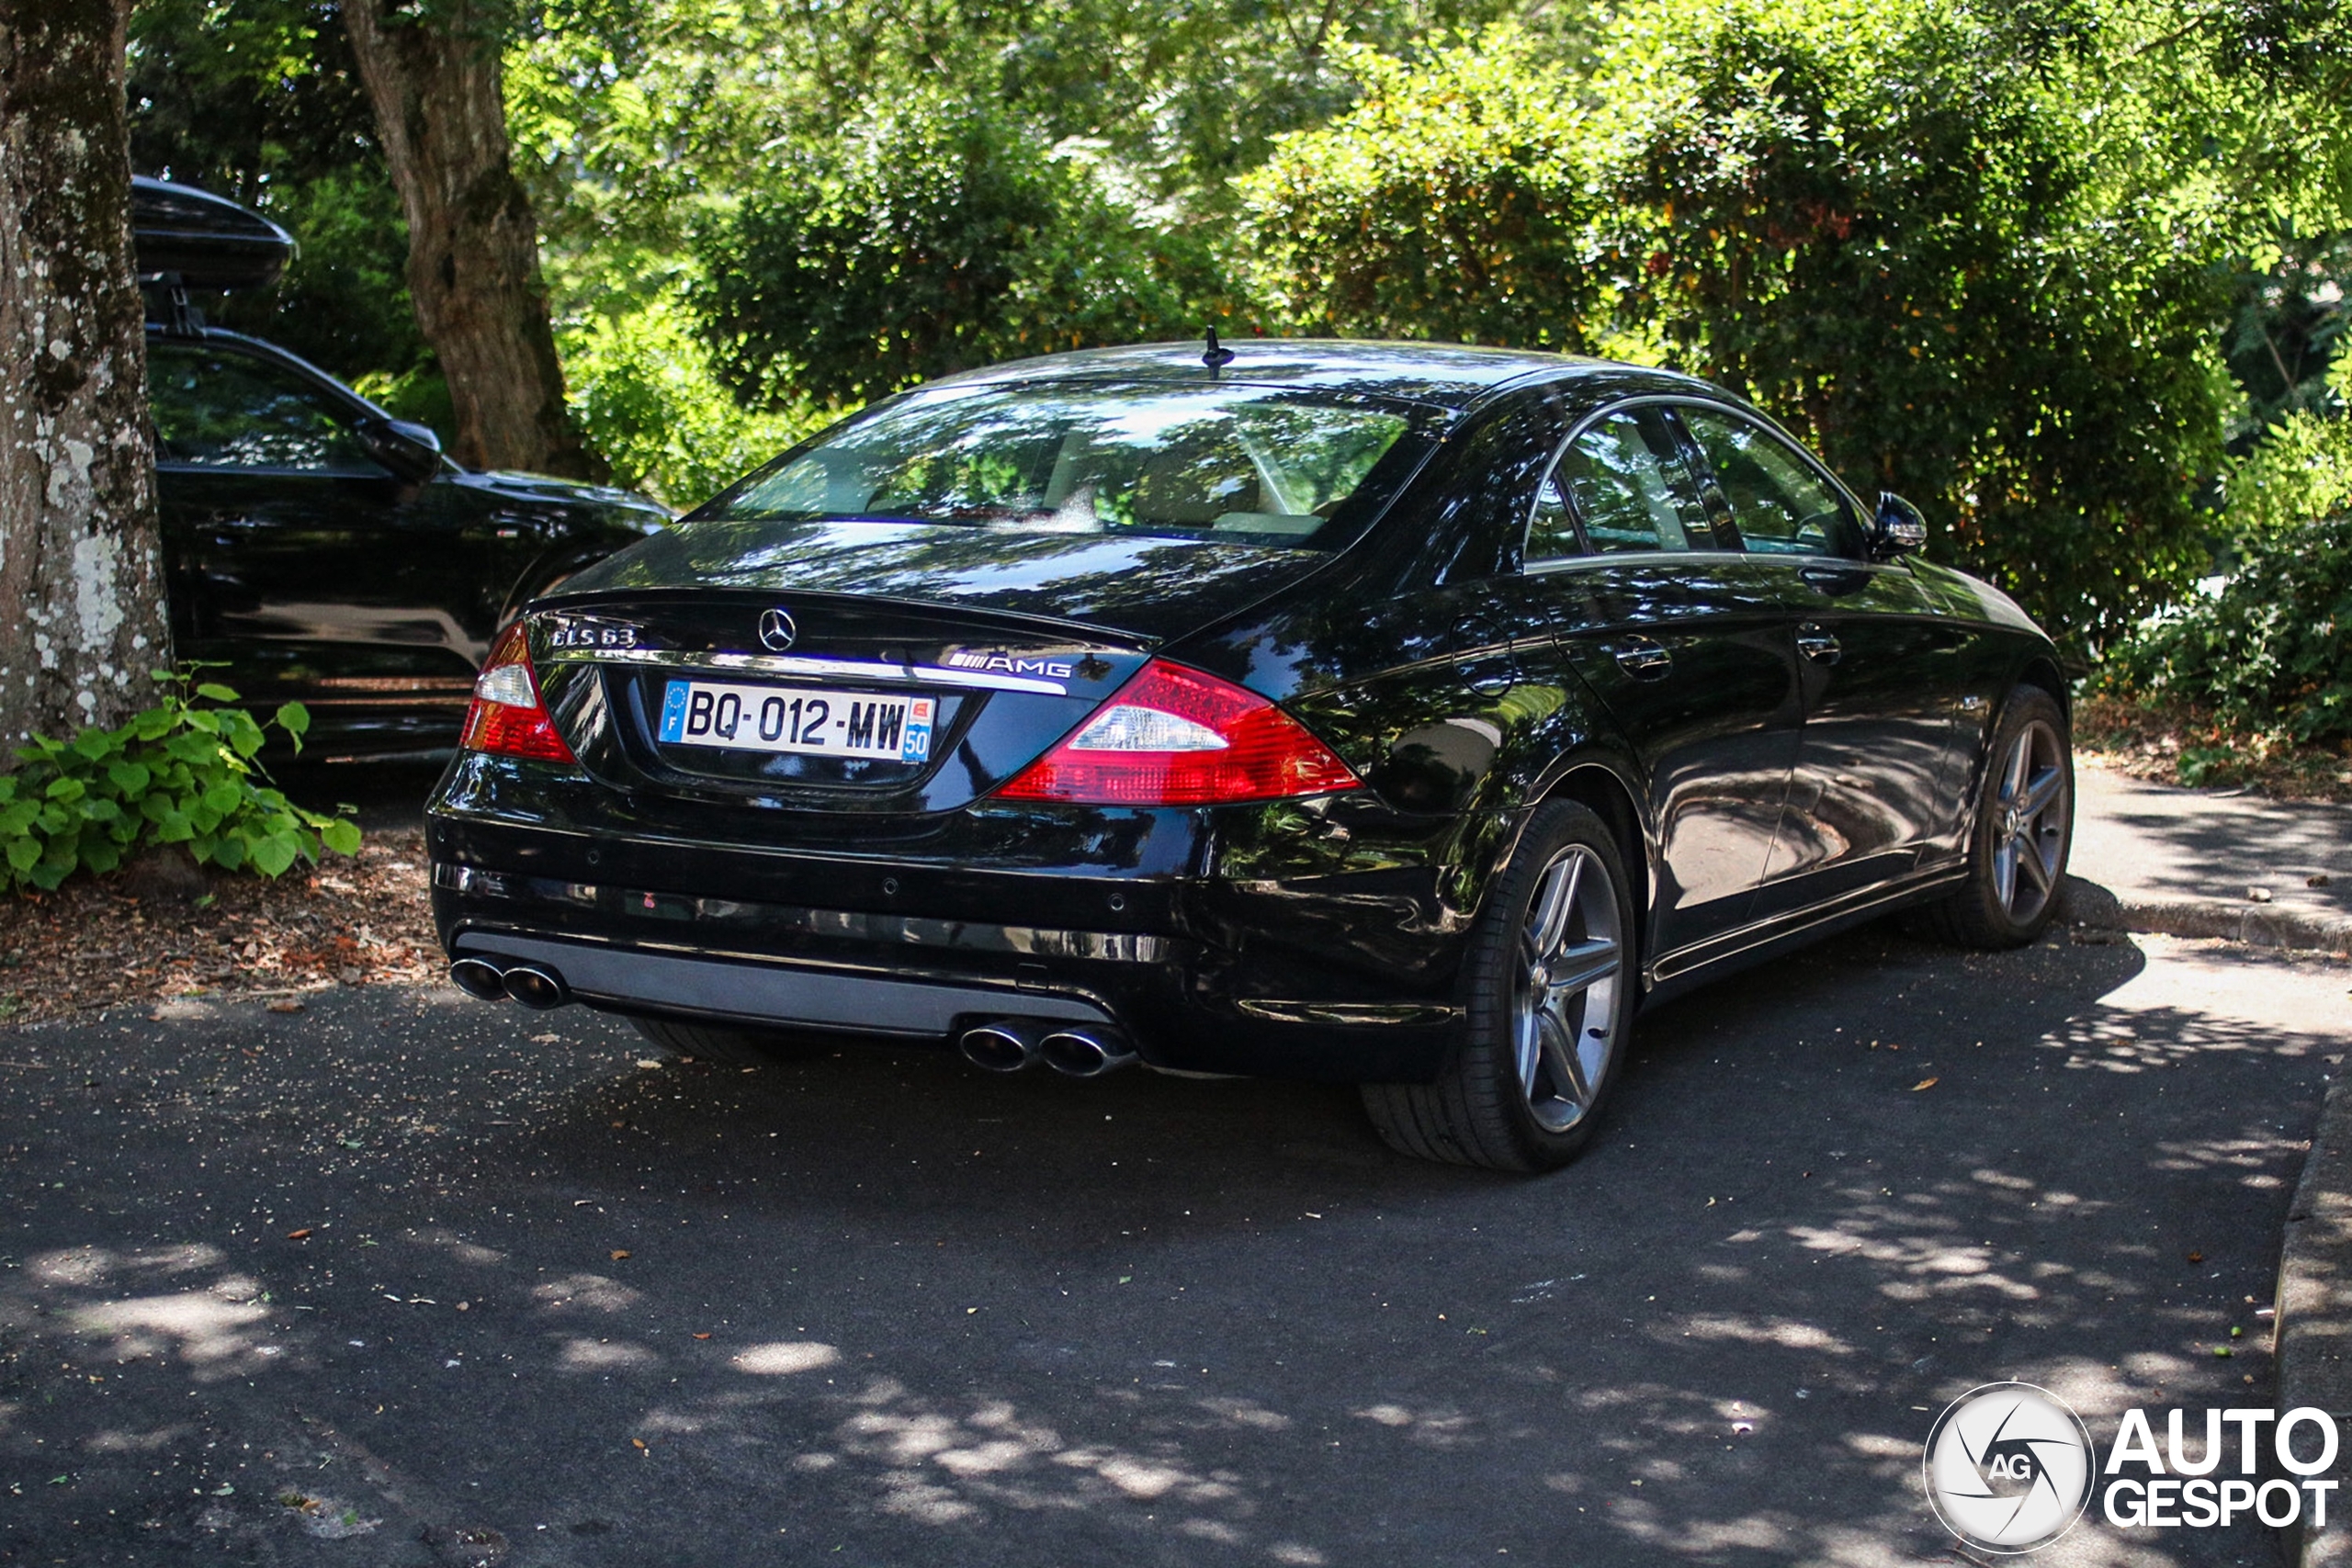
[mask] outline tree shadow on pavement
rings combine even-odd
[[[2258,1320],[2330,1037],[2278,998],[2339,985],[2255,961],[2149,960],[2130,942],[1958,956],[1871,930],[1645,1017],[1609,1126],[1573,1169],[1533,1182],[1408,1162],[1378,1145],[1345,1089],[1124,1075],[1095,1082],[981,1076],[945,1053],[857,1045],[750,1072],[658,1060],[611,1021],[418,1004],[413,1022],[352,1021],[368,1063],[395,1055],[430,1121],[371,1122],[365,1161],[325,1137],[297,1151],[322,1172],[333,1232],[230,1235],[163,1207],[50,1217],[4,1292],[12,1346],[94,1350],[150,1368],[159,1414],[197,1388],[216,1436],[329,1460],[385,1543],[461,1528],[496,1531],[520,1562],[1288,1562],[1866,1563],[1935,1560],[1950,1549],[1918,1494],[1919,1448],[1935,1412],[1973,1384],[2018,1376],[2059,1393],[2104,1436],[2124,1406],[2267,1402]],[[2256,1531],[2127,1531],[2089,1524],[2041,1560],[2082,1563],[2234,1562],[2269,1551]],[[45,1437],[136,1500],[156,1427],[47,1410],[6,1430]],[[169,1134],[219,1158],[289,1146],[272,1099],[301,1092],[299,1066],[239,1109]],[[242,1507],[190,1482],[161,1530],[202,1541],[201,1509]],[[219,1526],[255,1553],[295,1537],[264,1507]],[[267,1185],[232,1162],[222,1187]]]

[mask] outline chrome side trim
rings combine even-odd
[[[1031,956],[1148,964],[1160,963],[1173,953],[1170,939],[1151,934],[1046,929],[797,907],[572,883],[443,862],[433,866],[433,886],[471,897],[570,905],[672,927],[686,922],[708,930],[715,937],[808,936],[944,951],[1004,953]]]
[[[642,666],[894,683],[913,683],[1057,695],[1069,694],[1068,683],[1046,679],[933,666],[806,656],[640,649],[582,648],[551,649],[545,656],[550,662],[625,663]]]
[[[1457,1006],[1440,1003],[1359,1003],[1265,998],[1240,998],[1236,1005],[1240,1012],[1288,1023],[1321,1023],[1340,1025],[1430,1025],[1454,1021],[1462,1013]]]
[[[1756,948],[1796,937],[1818,926],[1844,920],[1879,908],[1907,903],[1921,894],[1965,881],[1968,873],[1964,863],[1913,874],[1898,883],[1864,890],[1830,903],[1750,926],[1664,955],[1644,967],[1645,985],[1651,986]]]

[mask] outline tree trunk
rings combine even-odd
[[[410,231],[406,274],[417,318],[448,380],[458,423],[452,455],[470,467],[526,468],[571,477],[603,478],[603,466],[585,446],[568,412],[538,264],[535,217],[526,192],[512,172],[503,112],[501,39],[473,0],[442,0],[425,16],[401,13],[401,0],[344,0],[343,15]]]
[[[133,273],[129,219],[130,186],[124,49],[130,0],[0,0],[0,770],[11,764],[7,750],[34,733],[63,737],[85,724],[114,725],[152,699],[151,671],[170,660],[146,407],[143,305]]]

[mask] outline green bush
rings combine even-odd
[[[2236,568],[2212,593],[2198,595],[2145,623],[2110,652],[2100,671],[2100,686],[2108,694],[2207,710],[2226,728],[2244,735],[2278,735],[2303,746],[2352,743],[2352,421],[2298,414],[2273,428],[2264,444],[2229,467],[2223,478],[2224,513],[2238,557]],[[2184,753],[2183,776],[2190,778],[2199,761]]]
[[[562,332],[560,339],[571,410],[590,440],[610,460],[615,482],[644,490],[673,507],[692,507],[831,419],[832,412],[804,403],[777,412],[753,412],[738,404],[715,377],[707,347],[695,334],[691,315],[674,297],[662,297],[643,307],[591,318],[585,325]]]
[[[1950,0],[1899,6],[1807,0],[1664,0],[1616,12],[1588,74],[1564,67],[1510,27],[1412,63],[1353,56],[1363,99],[1328,128],[1286,138],[1267,167],[1246,178],[1262,288],[1298,329],[1556,347],[1668,364],[1747,393],[1813,442],[1859,490],[1904,491],[1928,512],[1935,554],[1993,578],[2076,647],[2095,648],[2184,587],[2205,558],[2193,485],[2218,462],[2223,378],[2213,339],[2221,287],[2207,237],[2132,179],[2163,164],[2163,136],[2109,101],[2104,78],[2129,52],[2086,12]]]
[[[783,408],[801,395],[829,403],[860,403],[922,379],[1022,355],[1199,333],[1218,287],[1207,247],[1184,232],[1156,230],[1113,198],[1080,157],[1058,154],[1024,125],[989,107],[918,97],[797,155],[765,179],[763,192],[705,228],[698,243],[707,279],[694,296],[719,375],[747,406]]]
[[[85,728],[70,740],[39,739],[17,750],[18,768],[0,780],[0,851],[9,887],[53,889],[77,871],[106,874],[145,847],[183,845],[198,863],[279,876],[298,861],[315,862],[322,848],[350,855],[360,846],[360,829],[346,818],[310,812],[270,785],[255,759],[272,725],[299,747],[309,718],[300,704],[285,704],[267,725],[228,705],[239,700],[231,688],[158,671],[166,691],[161,702],[115,729]]]

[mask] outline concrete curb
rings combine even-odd
[[[2100,885],[2069,874],[2062,886],[2061,917],[2069,923],[2095,928],[2196,938],[2219,938],[2268,947],[2352,955],[2352,919],[2296,909],[2216,900],[2124,899]]]
[[[2346,1089],[2346,1073],[2333,1074],[2284,1230],[2273,1331],[2278,1411],[2311,1405],[2332,1413],[2342,1431],[2352,1416],[2352,1093]],[[2293,1530],[2287,1560],[2309,1568],[2352,1568],[2352,1519],[2341,1516],[2341,1503],[2316,1534]]]

